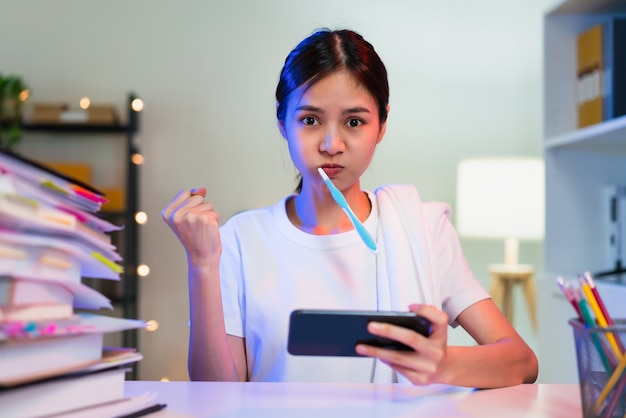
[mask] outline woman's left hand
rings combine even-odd
[[[432,306],[415,304],[408,307],[411,311],[428,319],[432,322],[432,334],[427,338],[412,330],[391,324],[376,322],[369,322],[368,331],[373,334],[400,342],[412,348],[415,351],[405,351],[385,349],[361,344],[357,345],[356,349],[359,354],[377,358],[405,377],[415,385],[426,385],[434,383],[444,383],[443,372],[445,368],[447,348],[447,338],[448,316],[442,311]]]

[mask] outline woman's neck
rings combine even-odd
[[[327,235],[340,233],[352,230],[353,226],[348,217],[343,210],[332,198],[329,192],[317,193],[308,193],[304,191],[286,201],[286,209],[288,217],[292,224],[303,231],[311,234],[320,235]],[[367,219],[371,211],[371,203],[366,192],[359,190],[345,193],[346,199],[356,216],[363,222]]]

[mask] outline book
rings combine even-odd
[[[604,211],[605,217],[605,247],[607,258],[606,264],[608,268],[596,276],[601,276],[613,274],[623,273],[626,266],[626,185],[607,185],[604,190],[605,198],[605,207]]]
[[[603,121],[602,73],[604,69],[603,64],[603,29],[602,24],[597,24],[578,35],[577,40],[577,119],[579,128],[595,124]]]
[[[63,418],[108,418],[112,417],[125,418],[135,418],[154,413],[161,410],[167,405],[157,402],[155,393],[146,393],[136,396],[123,398],[119,400],[103,404],[99,404],[94,406],[67,412],[63,414]]]
[[[124,384],[127,367],[123,366],[97,371],[63,375],[12,388],[0,390],[0,410],[3,416],[12,417],[41,417],[67,413],[72,411],[104,404],[124,399]]]
[[[21,374],[20,376],[0,380],[0,391],[34,382],[42,381],[63,375],[73,375],[107,369],[119,366],[124,366],[131,367],[143,359],[143,355],[132,348],[107,347],[103,347],[102,352],[100,357],[92,361],[88,361],[60,368],[53,368],[38,370],[30,374]]]
[[[42,303],[38,304],[13,306],[0,306],[0,322],[27,322],[64,319],[71,318],[74,313],[73,305],[70,303]]]
[[[103,197],[103,193],[89,185],[63,175],[59,172],[26,157],[12,152],[6,149],[0,149],[0,172],[5,173],[9,173],[24,180],[29,183],[43,195],[56,198],[80,210],[94,213],[100,211],[103,202],[104,203],[108,200]]]
[[[115,332],[146,327],[143,321],[111,317],[89,313],[81,313],[62,321],[42,321],[30,323],[0,323],[0,384],[7,384],[12,381],[48,373],[61,373],[70,368],[84,366],[102,359],[103,345],[103,337],[105,333]]]
[[[40,282],[32,280],[25,280],[8,277],[0,277],[0,307],[29,305],[36,304],[68,304],[72,305],[74,296],[72,291],[58,282]]]
[[[44,337],[40,338],[4,341],[0,345],[0,381],[10,381],[38,373],[51,371],[58,372],[77,365],[86,365],[101,358],[103,346],[103,333],[89,333],[88,334],[70,335],[59,337]]]
[[[66,262],[56,260],[57,273],[60,266],[67,265],[59,277],[64,282],[68,281],[79,282],[81,277],[96,278],[119,280],[123,268],[116,262],[122,259],[116,251],[109,254],[99,253],[76,241],[48,235],[26,234],[19,231],[4,230],[0,225],[0,274],[18,275],[24,278],[51,280],[50,271],[43,268],[37,255],[42,254],[48,255],[42,262],[50,261],[49,254],[55,252],[60,257],[66,257]],[[22,268],[18,263],[23,264]]]
[[[622,18],[613,18],[608,20],[602,25],[603,59],[603,66],[604,68],[602,81],[603,87],[603,120],[606,121],[626,114],[626,58],[622,52],[626,46],[626,19]]]
[[[0,275],[0,307],[32,305],[35,304],[69,304],[76,308],[97,310],[102,309],[113,309],[109,299],[100,293],[85,284],[78,282],[67,282],[54,280],[18,278]]]

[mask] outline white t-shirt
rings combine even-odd
[[[249,379],[253,381],[326,382],[366,383],[372,381],[373,358],[293,356],[287,352],[287,338],[290,313],[296,309],[333,309],[376,310],[383,305],[378,299],[377,283],[378,257],[370,252],[355,230],[333,235],[312,235],[298,229],[289,221],[286,211],[286,197],[273,206],[243,212],[232,217],[220,228],[223,249],[220,269],[226,333],[245,338],[246,344]],[[458,259],[444,269],[448,274],[437,284],[441,290],[442,309],[449,315],[451,325],[462,310],[488,295],[473,276],[457,247],[451,253]],[[380,245],[385,245],[377,238],[378,222],[378,208],[376,196],[368,192],[372,205],[372,211],[364,224]],[[455,235],[438,237],[443,249],[458,241],[451,225],[442,233]],[[450,261],[450,252],[439,258]],[[413,300],[418,304],[425,301]]]

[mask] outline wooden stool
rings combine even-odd
[[[521,285],[532,324],[534,330],[537,331],[536,304],[536,284],[534,278],[534,268],[532,265],[518,264],[511,265],[505,264],[490,264],[488,270],[492,279],[490,293],[494,302],[504,314],[511,324],[513,324],[513,288],[517,285]]]

